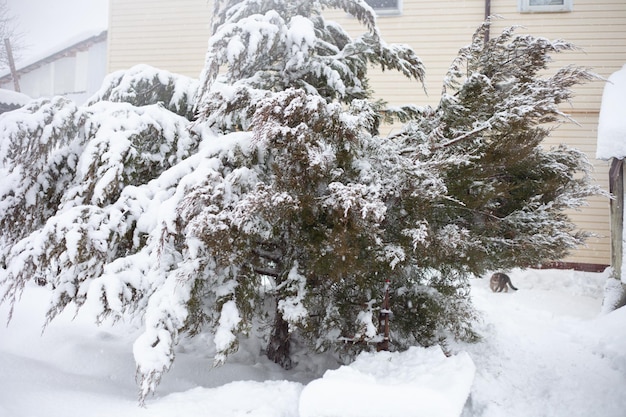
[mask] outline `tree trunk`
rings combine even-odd
[[[266,350],[266,354],[268,358],[278,364],[285,369],[290,369],[293,365],[290,356],[290,338],[288,322],[284,320],[281,313],[277,310],[276,313],[273,327],[269,342]]]
[[[383,340],[377,344],[377,351],[389,351],[390,333],[389,323],[390,319],[390,314],[389,291],[390,281],[386,280],[385,284],[383,304],[381,310],[379,314],[379,334],[382,334]]]

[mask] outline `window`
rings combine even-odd
[[[573,10],[573,0],[518,0],[519,11],[523,13],[528,13],[553,12],[569,12]]]
[[[377,15],[396,15],[401,13],[401,0],[366,0],[366,3],[372,7],[376,11]]]

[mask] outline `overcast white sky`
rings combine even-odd
[[[6,0],[11,14],[15,17],[19,32],[23,33],[23,42],[27,48],[21,51],[21,59],[17,62],[27,62],[34,58],[43,58],[45,54],[55,52],[58,46],[69,46],[66,42],[73,40],[80,41],[80,35],[106,29],[108,22],[108,0]]]

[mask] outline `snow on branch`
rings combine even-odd
[[[140,64],[129,69],[113,72],[106,77],[100,89],[88,100],[87,105],[102,101],[123,102],[138,106],[160,103],[171,111],[190,120],[193,118],[193,104],[199,85],[198,80],[154,68],[145,64]]]

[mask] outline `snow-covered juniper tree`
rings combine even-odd
[[[433,220],[460,227],[474,239],[475,244],[460,262],[476,273],[489,269],[535,266],[545,261],[562,259],[568,251],[582,244],[588,234],[575,228],[565,211],[581,208],[588,196],[603,193],[590,177],[591,167],[582,151],[562,144],[546,150],[543,141],[559,123],[570,121],[559,105],[568,101],[572,95],[571,87],[598,77],[585,69],[573,66],[562,67],[549,76],[544,75],[553,53],[575,49],[570,43],[525,35],[515,35],[515,28],[510,28],[486,44],[484,34],[491,24],[487,21],[474,35],[472,43],[461,50],[445,78],[440,104],[425,116],[408,125],[401,135],[426,143],[436,153],[465,154],[468,160],[442,173],[450,199],[433,214]]]
[[[557,257],[582,240],[562,212],[578,206],[592,192],[583,155],[566,147],[544,151],[538,143],[550,132],[543,125],[563,118],[557,105],[570,96],[569,87],[590,77],[585,71],[567,67],[551,77],[540,78],[551,54],[572,46],[507,32],[485,44],[481,27],[470,46],[461,50],[447,77],[441,102],[436,108],[408,106],[391,112],[372,99],[366,76],[368,64],[398,70],[416,82],[423,78],[423,65],[410,47],[384,44],[377,30],[373,11],[363,1],[333,0],[302,2],[245,0],[216,2],[214,34],[210,40],[205,69],[199,82],[143,66],[112,75],[88,105],[80,108],[63,99],[37,101],[23,110],[0,116],[2,172],[8,179],[0,191],[4,300],[15,302],[27,281],[36,280],[52,292],[48,321],[73,302],[79,308],[88,297],[101,305],[97,319],[141,316],[146,329],[133,345],[142,402],[172,363],[181,334],[212,333],[213,346],[207,346],[219,364],[236,349],[241,337],[264,339],[268,356],[287,368],[293,364],[291,348],[294,342],[313,351],[337,350],[348,354],[375,346],[380,340],[377,328],[386,279],[393,285],[393,348],[437,343],[449,336],[474,338],[471,323],[476,318],[468,299],[468,276],[493,268],[519,266]],[[356,39],[322,16],[323,8],[340,8],[362,22],[366,32]],[[384,115],[411,121],[400,135],[381,137],[377,132]]]
[[[179,96],[193,96],[197,88],[197,81],[142,66],[128,71],[113,74],[106,80],[98,97],[104,97],[110,101],[95,101],[81,108],[63,97],[35,100],[22,109],[4,114],[1,120],[0,171],[5,179],[0,195],[2,233],[0,243],[0,259],[6,267],[3,281],[8,282],[3,299],[15,299],[27,281],[31,280],[51,286],[53,297],[48,315],[48,321],[71,302],[82,305],[93,280],[101,276],[107,264],[133,254],[146,243],[146,237],[153,225],[142,226],[137,220],[149,208],[144,201],[137,201],[136,187],[149,182],[196,151],[199,137],[187,128],[190,121],[164,108]],[[132,105],[126,101],[149,91],[161,101],[149,105]],[[140,286],[128,284],[127,291],[134,294]],[[114,94],[121,84],[126,94]],[[104,297],[104,311],[111,302]],[[147,201],[155,197],[149,194],[142,197]]]

